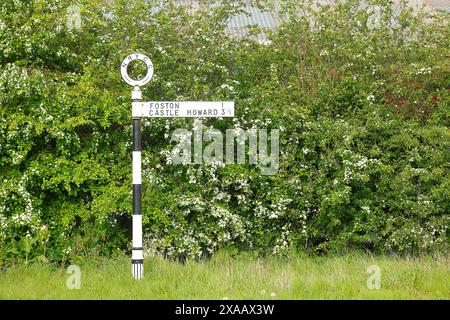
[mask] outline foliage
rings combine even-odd
[[[5,0],[0,5],[0,159],[2,165],[0,185],[0,262],[28,259],[63,261],[90,255],[113,255],[130,247],[127,235],[131,212],[131,162],[130,87],[122,82],[118,68],[123,58],[134,51],[149,54],[155,66],[155,76],[142,92],[146,100],[235,100],[237,117],[231,120],[204,120],[203,128],[281,128],[279,174],[265,177],[253,165],[171,165],[170,160],[170,133],[177,128],[193,128],[194,122],[188,119],[157,119],[143,121],[143,208],[147,253],[162,253],[169,257],[198,258],[224,247],[266,254],[286,254],[290,249],[322,251],[352,247],[384,252],[411,253],[447,249],[449,218],[449,45],[448,13],[413,12],[405,7],[399,12],[391,10],[390,1],[371,1],[380,8],[380,18],[374,21],[371,13],[356,0],[318,7],[283,1],[282,14],[288,17],[271,37],[270,44],[257,43],[251,35],[238,39],[223,32],[228,18],[242,11],[241,1],[228,1],[193,12],[166,2],[161,10],[154,10],[157,1],[80,1],[82,29],[69,29],[67,11],[70,0],[31,1]],[[137,78],[144,71],[138,64],[132,71]]]

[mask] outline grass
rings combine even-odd
[[[139,282],[131,279],[131,262],[125,257],[97,262],[89,262],[81,264],[81,288],[77,290],[69,290],[65,284],[70,275],[66,273],[67,269],[51,267],[44,264],[12,267],[0,273],[0,299],[227,299],[395,299],[450,299],[448,257],[397,258],[385,256],[351,255],[328,257],[266,258],[260,260],[243,256],[233,258],[223,253],[218,253],[208,261],[180,263],[168,261],[158,257],[151,257],[145,260],[145,278]],[[369,290],[366,284],[368,276],[366,269],[373,264],[381,268],[381,288],[377,290]]]

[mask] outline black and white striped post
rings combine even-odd
[[[141,165],[141,154],[142,148],[140,124],[141,126],[141,116],[132,115],[133,139],[132,162],[133,203],[132,230],[132,274],[134,279],[139,279],[143,278],[144,272],[143,239],[142,230],[142,188]],[[123,78],[126,82],[134,87],[132,91],[132,103],[142,102],[142,94],[140,87],[149,82],[153,74],[153,66],[151,61],[147,56],[140,54],[132,54],[125,58],[121,67],[121,73]],[[131,79],[128,75],[127,70],[129,63],[134,60],[140,60],[146,63],[148,70],[146,76],[140,80]]]
[[[141,158],[141,154],[142,148],[140,127],[141,123],[141,118],[137,117],[132,117],[133,135],[132,167],[133,181],[132,179],[133,187],[133,205],[132,228],[132,274],[135,279],[141,279],[143,276],[143,255],[142,232],[142,206],[141,202],[142,196]],[[136,86],[132,93],[132,102],[140,102],[142,98],[140,88]]]

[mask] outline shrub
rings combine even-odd
[[[168,165],[168,155],[173,147],[169,137],[174,128],[193,128],[194,122],[188,119],[156,119],[143,121],[143,207],[146,250],[171,257],[196,258],[209,254],[222,247],[250,250],[260,254],[286,254],[291,249],[324,251],[352,247],[384,252],[413,253],[447,249],[449,217],[449,73],[449,44],[448,13],[413,12],[405,7],[398,12],[391,10],[390,1],[373,1],[381,10],[380,20],[373,26],[371,14],[356,1],[338,2],[333,6],[314,7],[283,1],[282,13],[290,17],[270,36],[271,44],[260,44],[250,36],[237,39],[223,32],[227,18],[241,11],[241,4],[228,2],[189,13],[182,7],[167,5],[158,11],[150,10],[155,4],[148,1],[115,1],[114,7],[107,1],[80,1],[83,24],[80,30],[70,30],[66,24],[67,1],[5,1],[0,4],[0,98],[1,106],[0,139],[2,167],[0,185],[0,261],[37,258],[63,262],[78,256],[109,255],[130,248],[127,230],[131,213],[131,155],[130,88],[122,82],[118,68],[124,56],[135,51],[149,54],[155,66],[155,76],[143,90],[145,100],[236,100],[236,117],[231,120],[206,120],[201,123],[206,128],[280,128],[280,170],[276,176],[262,176],[258,168],[251,165]],[[137,65],[132,73],[138,77],[142,71]]]

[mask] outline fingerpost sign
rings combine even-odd
[[[140,127],[142,118],[162,118],[185,117],[202,117],[215,118],[234,117],[234,101],[157,101],[143,102],[140,87],[148,83],[152,78],[154,71],[152,61],[146,56],[142,54],[136,53],[126,57],[122,63],[121,68],[121,73],[125,82],[134,87],[131,94],[132,104],[133,148],[132,153],[133,201],[132,234],[132,274],[134,279],[139,279],[143,278],[144,272],[143,240],[142,223],[142,185],[141,158],[142,144]],[[144,62],[147,67],[147,73],[142,79],[138,80],[132,79],[127,72],[129,64],[135,60],[139,60]]]

